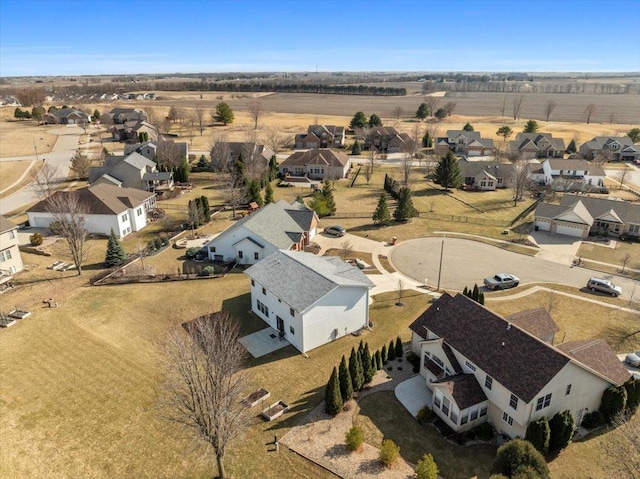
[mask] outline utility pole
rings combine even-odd
[[[33,139],[33,143],[36,157],[36,161],[39,161],[38,153],[36,144],[35,139],[36,138],[31,138]]]
[[[438,274],[437,289],[439,292],[440,288],[440,283],[442,267],[443,257],[444,245],[444,241],[446,237],[446,233],[445,233],[442,239],[441,248],[441,252],[440,257]]]

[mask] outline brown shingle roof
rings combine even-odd
[[[118,214],[123,212],[130,208],[140,205],[149,198],[155,196],[154,193],[132,188],[122,188],[117,186],[106,184],[98,184],[75,191],[80,197],[80,201],[87,207],[87,214],[108,215]],[[27,212],[47,212],[47,200],[42,200],[30,208]],[[57,191],[52,195],[67,195],[73,192]]]
[[[303,166],[309,164],[325,164],[331,166],[337,166],[344,167],[349,161],[349,157],[344,152],[336,151],[326,148],[319,149],[311,149],[307,151],[303,151],[295,152],[282,162],[278,166]]]
[[[434,333],[525,402],[530,402],[549,381],[569,362],[568,358],[552,347],[517,327],[508,327],[508,321],[472,300],[460,294],[453,297],[445,293],[411,324],[410,329],[426,339],[426,327]]]
[[[3,216],[0,216],[0,234],[11,230],[16,229],[19,227],[16,225],[11,221]]]
[[[617,385],[620,385],[627,381],[631,375],[627,369],[622,364],[613,351],[603,339],[588,339],[563,343],[557,346],[558,349],[605,377],[611,382]]]
[[[506,319],[522,329],[543,340],[550,335],[553,335],[559,331],[559,328],[555,322],[544,308],[536,308],[519,312],[506,317]]]
[[[460,410],[464,409],[487,400],[486,395],[473,374],[460,374],[448,377],[438,381],[433,381],[433,385],[446,388],[454,399]]]

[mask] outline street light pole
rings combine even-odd
[[[445,233],[442,239],[441,247],[441,251],[440,258],[438,274],[437,289],[439,292],[440,288],[440,283],[442,267],[443,257],[444,245],[444,241],[446,237],[446,233]]]
[[[34,137],[33,139],[33,143],[36,156],[36,161],[39,161],[38,153],[36,144],[35,139]]]

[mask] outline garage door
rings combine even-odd
[[[41,216],[33,216],[32,220],[30,220],[30,225],[33,227],[38,227],[42,228],[49,227],[50,223],[52,222],[52,218],[51,217]]]
[[[536,220],[535,226],[540,230],[545,231],[549,231],[550,229],[550,221],[540,220]]]
[[[558,225],[556,229],[556,233],[575,237],[583,237],[583,227],[579,226],[578,227],[566,225]]]
[[[469,150],[468,152],[468,156],[481,156],[481,151],[477,150]]]

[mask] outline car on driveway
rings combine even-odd
[[[591,292],[602,292],[610,295],[616,297],[622,294],[622,288],[607,280],[593,277],[588,280],[587,287]]]
[[[625,361],[628,365],[635,367],[640,367],[640,351],[638,351],[634,353],[627,354]]]
[[[495,275],[484,279],[484,284],[488,289],[495,290],[506,289],[518,286],[519,282],[519,278],[515,275],[504,273],[499,273]]]
[[[345,235],[347,230],[343,227],[338,225],[333,225],[335,226],[326,227],[324,230],[325,233],[339,237],[341,237]]]

